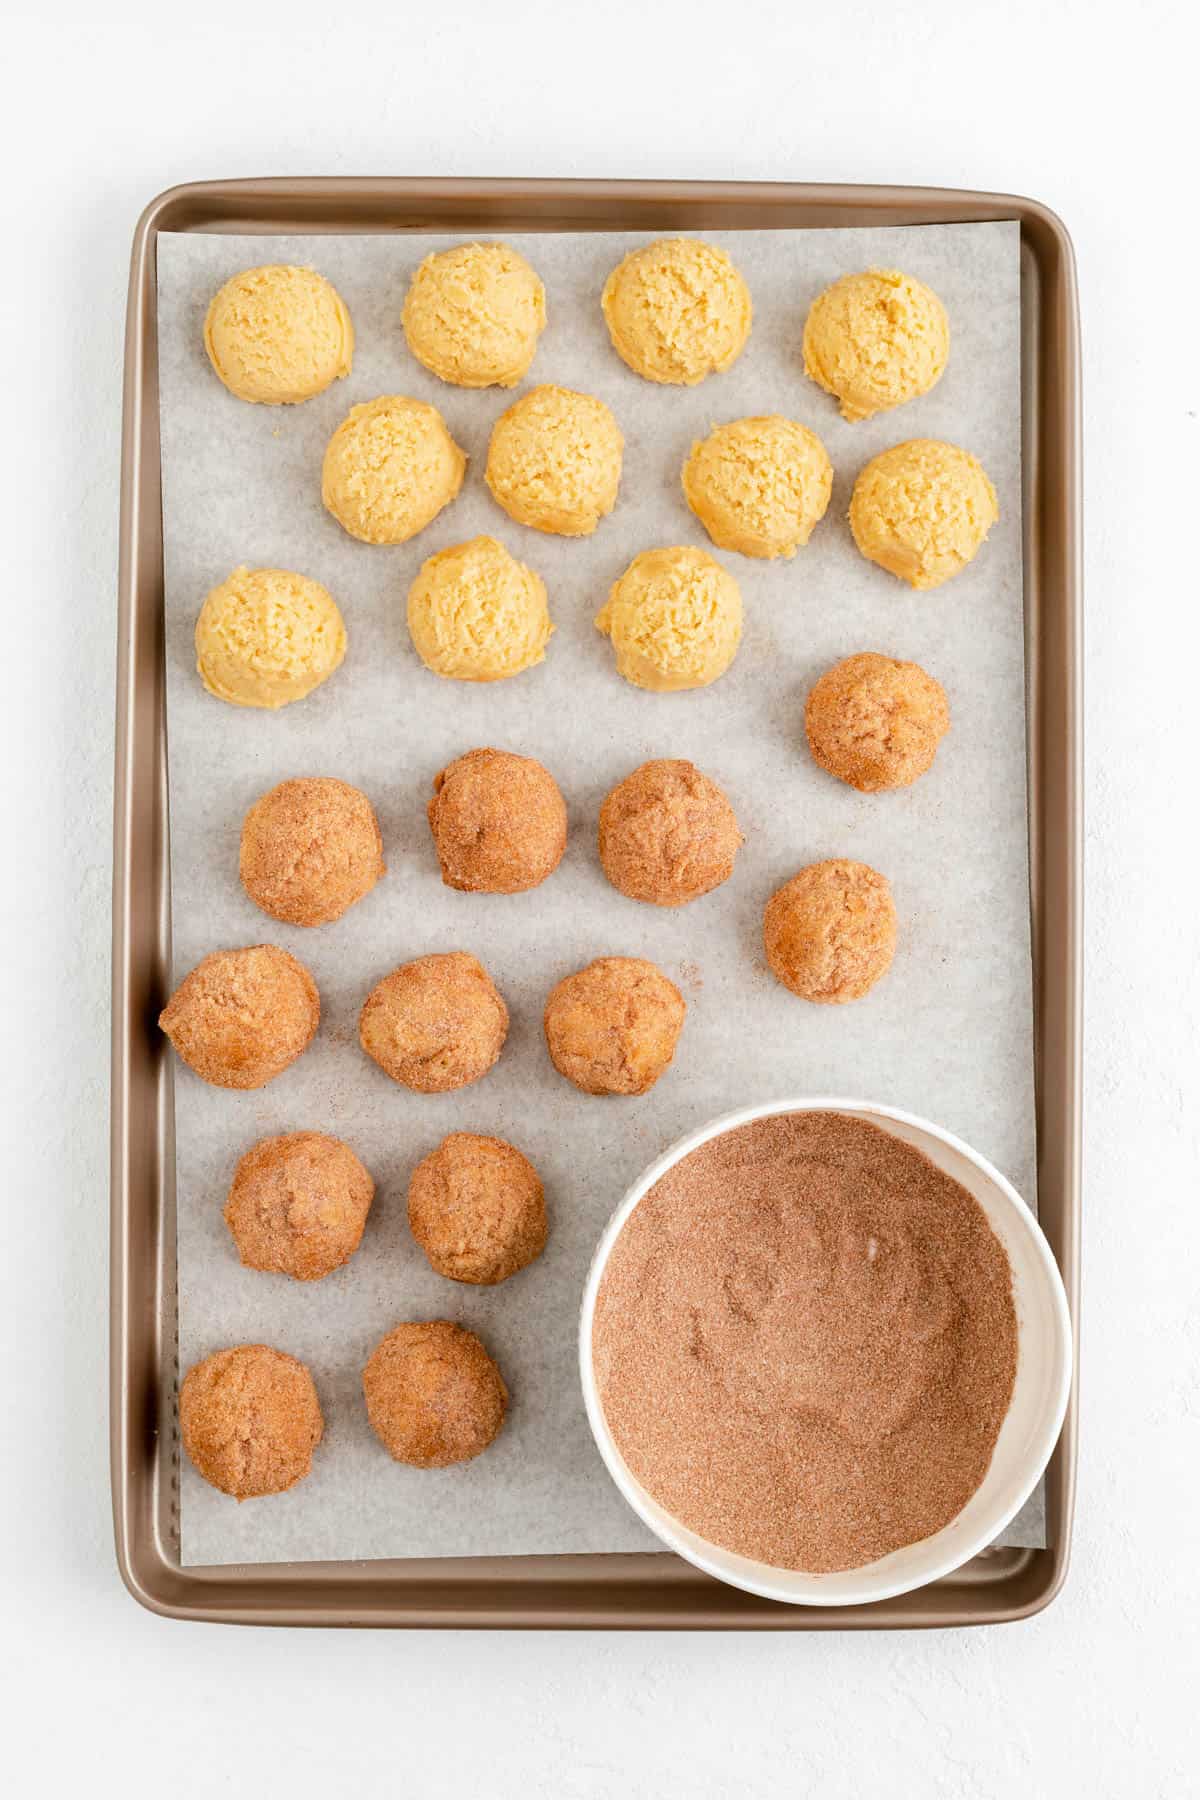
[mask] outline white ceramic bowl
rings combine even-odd
[[[911,1114],[855,1099],[802,1098],[761,1104],[719,1117],[675,1143],[641,1175],[615,1210],[600,1240],[585,1286],[580,1325],[580,1358],[583,1393],[590,1426],[608,1471],[631,1506],[665,1545],[709,1574],[745,1590],[780,1601],[809,1605],[851,1605],[886,1599],[929,1583],[956,1569],[989,1545],[1025,1503],[1050,1459],[1064,1419],[1072,1377],[1072,1329],[1065,1292],[1053,1254],[1032,1213],[1008,1181],[985,1159],[952,1134]],[[608,1428],[596,1386],[591,1353],[595,1298],[612,1248],[635,1206],[668,1169],[708,1140],[764,1116],[831,1110],[867,1120],[923,1152],[935,1165],[963,1185],[979,1203],[1009,1256],[1018,1324],[1018,1365],[1012,1399],[985,1479],[957,1517],[933,1536],[847,1572],[816,1574],[781,1569],[723,1549],[696,1535],[663,1509],[626,1467]]]

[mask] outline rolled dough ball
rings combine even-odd
[[[703,896],[730,878],[743,839],[733,810],[722,790],[693,764],[683,760],[655,760],[639,766],[610,792],[601,808],[599,819],[599,856],[606,875],[615,888],[632,899],[668,907],[680,906]]]
[[[412,643],[428,669],[445,678],[481,682],[500,680],[516,675],[544,660],[545,647],[554,629],[549,617],[544,583],[532,569],[516,560],[496,538],[481,536],[441,551],[426,560],[409,590],[407,613]]]
[[[403,307],[403,328],[410,351],[428,369],[444,381],[467,388],[512,387],[527,373],[546,322],[544,285],[526,259],[505,243],[468,243],[426,257],[413,276]]]
[[[810,308],[803,336],[804,372],[840,402],[843,416],[850,421],[864,420],[928,392],[942,376],[949,353],[949,323],[941,300],[927,285],[896,270],[875,269],[842,277],[818,296]]]
[[[509,1395],[498,1367],[475,1334],[448,1320],[398,1324],[378,1345],[363,1371],[363,1389],[370,1424],[394,1460],[418,1468],[443,1468],[473,1459],[491,1444],[503,1425]]]
[[[549,772],[538,761],[488,747],[470,751],[443,769],[434,779],[434,793],[426,809],[445,885],[465,892],[513,894],[537,887],[559,866],[566,844],[567,816],[562,794]]]
[[[367,894],[386,872],[378,823],[369,799],[359,789],[332,777],[305,777],[285,781],[261,796],[248,811],[243,822],[239,860],[240,877],[249,898],[265,912],[286,923],[312,928],[336,920]]]
[[[969,565],[999,517],[995,489],[978,460],[961,448],[934,439],[916,439],[897,445],[871,460],[858,475],[848,513],[854,541],[863,555],[918,590],[934,589]]]
[[[450,434],[439,412],[431,404],[401,396],[385,396],[354,406],[331,437],[325,453],[322,475],[322,502],[349,534],[365,543],[384,546],[406,542],[426,527],[459,494],[468,460]]]
[[[508,1031],[509,1016],[504,1002],[479,960],[466,952],[425,955],[398,967],[376,985],[361,1010],[359,1026],[361,1046],[391,1079],[421,1093],[438,1093],[460,1088],[483,1077],[497,1061]]]
[[[751,329],[752,305],[748,286],[726,253],[715,245],[691,238],[666,238],[629,253],[611,273],[603,290],[602,307],[614,348],[634,372],[658,384],[695,385],[710,374],[726,370],[742,351]]]
[[[206,596],[195,627],[196,667],[207,692],[234,705],[275,710],[309,695],[335,672],[345,656],[347,637],[342,615],[329,592],[317,582],[290,571],[272,568],[252,569],[241,566]]]
[[[806,734],[813,757],[823,769],[862,792],[875,792],[909,786],[932,766],[940,741],[951,725],[945,689],[918,664],[867,652],[844,659],[822,675],[808,695],[805,711]]]
[[[505,1280],[538,1258],[546,1244],[547,1226],[543,1187],[534,1167],[520,1151],[500,1138],[457,1132],[448,1137],[414,1169],[408,1193],[408,1215],[412,1233],[436,1272],[447,1278],[476,1285],[493,1285]]]
[[[239,1346],[220,1351],[193,1366],[184,1377],[179,1396],[180,1433],[185,1451],[203,1480],[238,1500],[286,1491],[310,1473],[313,1451],[323,1435],[324,1421],[310,1370],[290,1355],[261,1344]]]
[[[494,499],[515,522],[553,535],[589,536],[615,505],[620,481],[624,440],[610,409],[598,398],[558,386],[542,385],[524,394],[498,418],[491,434],[485,479]]]
[[[543,1020],[548,1050],[556,1069],[584,1093],[596,1095],[643,1095],[653,1087],[672,1060],[687,1009],[678,988],[651,962],[642,958],[603,957],[559,982],[548,997]]]
[[[707,552],[691,546],[673,546],[641,552],[617,580],[595,622],[598,629],[610,637],[620,674],[638,688],[661,692],[691,689],[711,684],[727,670],[736,655],[742,633],[742,600],[736,580]]]
[[[223,1214],[244,1267],[283,1274],[302,1281],[319,1280],[346,1263],[359,1247],[374,1194],[374,1181],[349,1146],[335,1137],[309,1130],[261,1139],[239,1159]]]
[[[806,542],[827,508],[832,486],[832,465],[821,441],[804,426],[778,415],[742,418],[716,428],[705,440],[694,444],[683,471],[682,482],[686,500],[716,546],[763,559],[790,558]]]
[[[312,268],[270,264],[242,271],[224,284],[210,302],[204,326],[204,345],[217,376],[234,396],[251,403],[299,404],[323,392],[335,380],[350,374],[355,338],[348,309],[335,288]]]
[[[806,866],[772,896],[764,912],[764,944],[769,965],[776,978],[797,996],[818,1003],[839,1004],[862,998],[889,968],[895,951],[897,930],[895,909],[888,880],[874,869],[856,861],[834,859]]]
[[[181,1058],[202,1079],[214,1086],[243,1090],[261,1088],[293,1063],[311,1044],[320,1022],[320,1001],[316,984],[307,968],[286,950],[268,944],[210,953],[183,979],[160,1014],[159,1024]]]

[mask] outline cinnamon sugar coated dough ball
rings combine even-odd
[[[311,1130],[261,1139],[238,1162],[223,1214],[244,1267],[287,1275],[302,1281],[318,1280],[345,1264],[359,1247],[374,1194],[374,1181],[349,1146],[334,1137]]]
[[[653,963],[642,958],[604,957],[560,981],[549,995],[543,1019],[548,1051],[558,1072],[587,1094],[635,1096],[648,1092],[671,1063],[687,1009],[681,993]]]
[[[317,986],[306,967],[287,951],[269,944],[210,953],[181,981],[158,1020],[179,1056],[199,1077],[212,1085],[243,1090],[260,1088],[280,1074],[306,1050],[316,1034],[321,1013]]]
[[[742,351],[752,326],[752,304],[748,286],[727,254],[717,246],[695,239],[669,238],[630,252],[610,275],[603,290],[602,308],[614,348],[634,372],[654,382],[689,386],[729,367]]]
[[[839,1004],[862,998],[888,970],[894,955],[897,931],[896,914],[888,880],[866,864],[837,858],[806,866],[772,896],[764,912],[764,944],[769,965],[778,980],[799,997],[818,1003]]]
[[[949,705],[942,685],[918,665],[866,651],[843,660],[823,674],[808,695],[805,711],[805,729],[811,753],[820,767],[863,793],[908,787],[931,767],[940,742],[950,727]]]
[[[523,395],[500,416],[492,430],[485,474],[486,483],[496,501],[515,522],[547,533],[568,536],[589,536],[615,505],[620,484],[624,439],[609,408],[595,397],[558,386],[542,384]]]
[[[548,1233],[542,1183],[530,1161],[511,1144],[494,1137],[458,1132],[448,1135],[414,1170],[407,1195],[410,1229],[435,1271],[447,1278],[476,1285],[493,1285],[505,1280],[534,1261],[543,1251]]]
[[[363,1389],[370,1425],[395,1461],[419,1468],[442,1468],[474,1459],[492,1443],[503,1425],[509,1395],[498,1367],[475,1334],[448,1320],[400,1324],[381,1341],[363,1371]]]
[[[226,282],[210,302],[204,326],[204,344],[216,375],[233,395],[250,403],[297,404],[308,400],[350,373],[355,339],[349,313],[335,287],[313,269],[286,265],[268,265],[243,271]]]
[[[532,569],[516,560],[494,537],[480,536],[435,554],[423,564],[408,593],[407,620],[414,647],[427,668],[444,678],[488,683],[514,676],[543,661],[546,644],[554,629],[549,617],[545,585]]]
[[[195,627],[196,667],[207,692],[234,705],[274,710],[306,697],[332,675],[343,661],[348,638],[338,604],[321,584],[295,572],[272,568],[250,569],[242,565],[206,596]]]
[[[464,892],[513,894],[537,887],[559,866],[566,844],[567,816],[562,794],[548,771],[536,760],[500,750],[481,747],[457,759],[435,776],[428,817],[445,885]]]
[[[336,920],[366,895],[386,872],[378,823],[368,797],[355,787],[331,777],[306,777],[287,780],[260,797],[247,812],[242,827],[239,860],[240,879],[250,899],[269,915],[289,924],[313,927]]]
[[[821,441],[804,426],[778,415],[742,418],[716,428],[707,438],[694,444],[683,471],[682,482],[686,500],[716,546],[763,559],[790,558],[808,539],[828,507],[832,483],[832,465]]]
[[[322,473],[322,498],[325,506],[352,537],[375,546],[405,543],[428,525],[459,493],[468,459],[454,441],[436,407],[404,396],[383,396],[353,407],[333,434],[326,449]]]
[[[937,440],[917,439],[900,444],[874,458],[860,471],[848,511],[854,541],[863,555],[918,590],[934,589],[969,565],[999,517],[995,489],[977,459],[961,448]]]
[[[368,997],[360,1013],[359,1031],[362,1047],[391,1079],[421,1093],[438,1093],[460,1088],[483,1077],[497,1061],[508,1031],[509,1016],[504,1002],[481,963],[467,952],[428,954],[402,965],[381,980]]]
[[[512,387],[527,373],[547,318],[544,285],[524,257],[504,243],[468,243],[426,257],[413,276],[403,307],[403,329],[409,348],[418,361],[444,381],[467,388]]]
[[[719,678],[731,665],[740,643],[742,630],[742,598],[735,579],[708,552],[689,546],[673,546],[641,552],[616,581],[594,624],[611,639],[619,673],[634,686],[659,693],[704,687]]]
[[[949,325],[945,309],[937,295],[923,283],[897,270],[874,269],[840,278],[814,300],[805,325],[803,347],[805,373],[840,402],[842,414],[849,421],[864,420],[927,393],[941,377],[949,355]]]
[[[680,906],[707,894],[729,878],[743,839],[733,809],[719,786],[686,760],[657,760],[642,764],[609,793],[601,808],[599,819],[599,855],[605,874],[614,887],[632,899],[668,907]]]
[[[288,1490],[310,1473],[314,1449],[322,1438],[325,1423],[309,1368],[291,1356],[262,1344],[239,1346],[215,1353],[189,1369],[179,1395],[179,1424],[184,1449],[203,1480],[239,1501]]]

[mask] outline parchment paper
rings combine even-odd
[[[605,1218],[644,1164],[688,1128],[739,1104],[792,1094],[841,1093],[914,1109],[964,1136],[1035,1198],[1020,503],[1018,226],[1004,224],[719,235],[753,290],[754,334],[733,370],[686,391],[639,380],[611,351],[597,302],[606,273],[638,235],[548,235],[514,239],[547,283],[549,322],[531,376],[600,394],[627,436],[620,502],[591,540],[561,540],[517,527],[494,505],[481,479],[490,427],[513,394],[445,387],[408,355],[398,320],[408,277],[422,256],[454,238],[160,236],[158,256],[175,979],[211,949],[270,940],[295,952],[316,975],[324,1012],[313,1049],[265,1090],[243,1094],[206,1087],[180,1064],[176,1076],[180,1367],[231,1343],[266,1340],[312,1366],[328,1426],[310,1477],[289,1494],[238,1506],[181,1467],[182,1556],[185,1563],[655,1549],[610,1482],[590,1441],[578,1390],[574,1331],[583,1276]],[[611,582],[636,552],[660,543],[708,543],[679,491],[687,448],[716,422],[769,410],[795,416],[822,436],[837,470],[832,501],[808,548],[775,565],[720,553],[744,592],[746,635],[731,672],[706,691],[655,697],[624,684],[593,621]],[[361,1250],[346,1268],[314,1285],[241,1269],[220,1214],[237,1157],[260,1136],[308,1126],[344,1136],[374,1174],[378,1192]],[[851,426],[801,372],[800,335],[810,299],[837,274],[872,265],[899,266],[929,281],[945,300],[953,328],[949,369],[934,393],[896,413]],[[390,873],[343,921],[311,932],[279,925],[250,904],[236,877],[240,822],[249,803],[281,778],[332,773],[365,789],[379,812]],[[194,671],[193,625],[205,593],[240,563],[292,567],[325,582],[342,606],[350,642],[344,668],[312,697],[277,714],[235,709],[206,695]],[[430,1474],[392,1464],[367,1426],[359,1373],[375,1342],[399,1320],[444,1315],[477,1329],[500,1362],[513,1402],[499,1441],[472,1465]],[[301,408],[254,408],[230,398],[209,370],[200,335],[208,298],[232,272],[267,260],[316,264],[341,290],[357,327],[353,376]],[[454,1128],[511,1137],[541,1170],[553,1223],[544,1258],[498,1290],[470,1289],[434,1276],[408,1235],[405,1191],[413,1164]],[[971,569],[937,592],[915,595],[856,554],[845,519],[853,476],[876,451],[915,434],[949,438],[979,455],[998,489],[1002,518]],[[564,864],[540,890],[514,897],[466,896],[442,887],[423,812],[434,774],[457,754],[486,743],[538,756],[563,787],[572,826]],[[729,792],[747,837],[733,880],[701,902],[673,912],[629,902],[605,883],[593,844],[603,794],[643,759],[690,757]],[[404,595],[422,560],[486,530],[544,575],[557,628],[542,667],[484,687],[440,681],[422,668],[407,638]],[[391,549],[358,545],[321,508],[320,469],[326,439],[354,402],[394,391],[434,401],[471,459],[462,496],[412,543]],[[513,1029],[498,1067],[478,1085],[423,1098],[390,1083],[357,1046],[356,1013],[377,978],[417,953],[458,948],[477,953],[509,1002]],[[830,662],[866,647],[921,661],[948,689],[954,725],[931,773],[908,792],[861,797],[811,763],[801,725],[806,689]],[[606,952],[652,957],[680,984],[690,1007],[675,1064],[647,1098],[608,1101],[580,1095],[551,1068],[540,1034],[544,997],[559,977]],[[902,925],[893,970],[865,1001],[841,1008],[806,1006],[766,973],[759,934],[764,900],[803,863],[832,854],[866,860],[891,878]],[[1043,1542],[1036,1501],[1005,1541]]]

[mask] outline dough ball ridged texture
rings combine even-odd
[[[403,308],[403,330],[413,356],[443,381],[467,388],[512,387],[525,375],[533,359],[546,318],[544,285],[524,257],[504,243],[469,243],[427,256],[413,276]]]
[[[764,944],[770,969],[781,983],[799,997],[818,1003],[839,1004],[862,998],[887,971],[893,958],[897,933],[896,916],[890,886],[885,877],[864,863],[835,859],[806,866],[772,896],[764,912]]]
[[[719,427],[693,447],[683,470],[682,482],[686,500],[716,546],[758,558],[790,557],[806,542],[828,507],[832,484],[832,465],[821,441],[804,426],[778,415],[742,418]]]
[[[355,340],[349,313],[337,290],[312,268],[270,264],[244,271],[227,281],[210,303],[204,327],[205,347],[217,376],[234,396],[251,403],[299,404],[323,392],[333,381],[350,374]]]
[[[242,829],[239,859],[240,878],[249,898],[267,914],[289,924],[313,927],[336,920],[363,898],[386,872],[378,823],[369,799],[359,789],[332,777],[303,777],[285,781],[261,796],[246,813]]]
[[[435,406],[403,396],[383,396],[353,407],[331,437],[325,453],[322,475],[322,502],[349,534],[368,545],[393,545],[406,542],[427,526],[459,494],[467,461]]]
[[[864,793],[908,787],[932,766],[940,741],[950,727],[949,707],[943,687],[919,665],[865,651],[845,659],[824,673],[809,693],[805,710],[806,735],[814,760],[829,773]]]
[[[442,1468],[470,1460],[490,1446],[503,1425],[509,1395],[499,1369],[477,1336],[454,1322],[439,1320],[400,1324],[381,1341],[363,1371],[363,1389],[370,1424],[394,1460],[418,1468]]]
[[[481,536],[434,554],[424,563],[409,591],[407,611],[409,629],[415,649],[428,669],[445,678],[480,682],[495,681],[516,675],[544,660],[545,647],[552,632],[544,583],[532,569],[516,560],[496,538]]]
[[[861,554],[918,590],[933,589],[957,574],[971,562],[1000,515],[995,490],[979,461],[965,450],[938,440],[914,439],[881,453],[864,467],[855,483],[849,511],[852,534]]]
[[[307,1049],[317,1031],[320,1015],[318,987],[306,967],[287,951],[269,944],[209,953],[180,983],[160,1015],[159,1024],[184,1062],[202,1079],[214,1086],[243,1090],[260,1088],[281,1073]]]
[[[537,760],[494,749],[481,747],[455,760],[435,777],[427,814],[445,885],[464,892],[514,894],[537,887],[559,866],[566,844],[567,814],[562,795],[549,772]]]
[[[408,1196],[408,1215],[412,1234],[436,1272],[454,1281],[490,1286],[505,1280],[534,1261],[546,1246],[547,1226],[543,1186],[531,1162],[515,1147],[499,1138],[459,1132],[451,1134],[413,1170]]]
[[[691,386],[731,365],[743,349],[752,325],[752,302],[747,284],[727,254],[715,245],[691,238],[668,238],[630,252],[611,273],[603,290],[602,307],[615,350],[635,373],[659,383]]]
[[[362,1047],[391,1079],[418,1092],[435,1093],[457,1089],[481,1078],[496,1063],[507,1035],[509,1019],[506,1005],[480,962],[468,952],[425,955],[398,967],[377,984],[361,1009],[359,1030]]]
[[[310,1370],[290,1355],[262,1344],[237,1346],[216,1353],[190,1368],[180,1386],[179,1419],[183,1447],[199,1474],[212,1486],[239,1500],[286,1491],[310,1473],[313,1451],[323,1436],[324,1422]]]
[[[207,595],[197,620],[195,638],[198,674],[209,693],[234,705],[274,710],[307,696],[337,670],[344,657],[348,638],[341,613],[329,592],[316,581],[290,571],[273,568],[251,569],[241,566]]]
[[[928,392],[942,376],[949,354],[949,323],[940,298],[927,285],[898,271],[874,269],[840,278],[813,301],[804,329],[803,350],[805,373],[839,401],[846,420],[864,420]]]
[[[588,536],[615,506],[620,482],[624,440],[610,409],[595,397],[558,386],[542,384],[523,395],[499,417],[491,433],[485,479],[494,499],[515,522],[553,535]]]
[[[671,1063],[687,1010],[678,988],[651,962],[641,958],[603,957],[557,983],[547,1000],[543,1025],[549,1054],[557,1070],[585,1094],[635,1096],[648,1092]]]
[[[642,764],[610,792],[599,811],[599,858],[610,883],[629,898],[674,908],[704,896],[729,878],[743,840],[733,809],[719,786],[686,760],[657,760]]]
[[[281,1273],[302,1281],[319,1280],[347,1262],[359,1246],[374,1194],[374,1181],[349,1146],[335,1137],[309,1130],[261,1139],[239,1160],[223,1213],[243,1266],[264,1272]]]
[[[649,550],[638,555],[614,584],[595,624],[611,640],[620,674],[635,686],[662,693],[706,686],[727,671],[736,654],[742,634],[742,600],[735,578],[706,552],[688,545]]]

